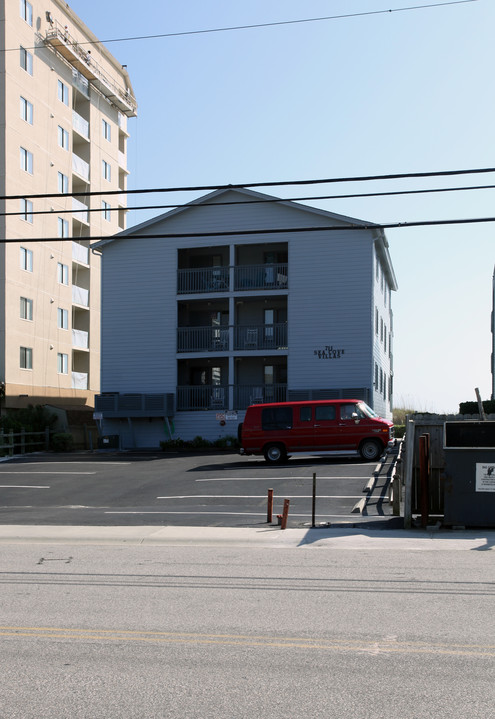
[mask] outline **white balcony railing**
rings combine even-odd
[[[73,109],[73,130],[77,132],[81,136],[89,140],[89,122],[86,120]]]
[[[80,305],[84,307],[89,307],[89,290],[80,287],[76,285],[72,285],[72,300],[74,304]]]
[[[73,172],[80,176],[83,179],[89,183],[90,172],[90,168],[89,164],[73,152],[72,157],[72,166]]]
[[[89,349],[89,334],[87,331],[72,329],[72,343],[73,347],[76,347],[82,349]]]
[[[118,151],[118,160],[119,168],[124,170],[127,171],[127,156],[124,152]]]
[[[72,203],[73,217],[79,221],[89,225],[89,219],[88,206],[80,201],[73,197],[72,199]]]
[[[76,372],[72,372],[72,389],[87,390],[88,388],[88,373]]]

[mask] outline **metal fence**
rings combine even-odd
[[[48,450],[50,445],[50,431],[48,427],[43,431],[33,432],[22,429],[18,432],[11,430],[7,432],[0,431],[0,456],[12,456],[15,454],[23,454],[39,450]]]

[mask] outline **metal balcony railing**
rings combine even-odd
[[[274,324],[237,326],[234,327],[234,350],[258,350],[281,349],[287,349],[287,323],[278,323]]]
[[[230,388],[226,386],[204,385],[197,386],[177,386],[177,400],[176,404],[177,410],[183,411],[208,410],[225,410],[229,409],[228,397]],[[269,385],[233,385],[233,410],[244,410],[251,404],[266,402],[282,402],[287,400],[287,384],[271,384]]]
[[[230,268],[226,266],[205,268],[182,269],[178,270],[177,293],[182,294],[208,293],[225,292],[232,290],[239,291],[288,289],[288,267],[287,263],[238,266],[233,267],[234,287],[230,287]]]
[[[216,327],[208,326],[206,327],[180,327],[177,331],[177,352],[212,352],[227,351],[229,348],[229,327]]]
[[[225,292],[229,290],[229,267],[209,267],[211,268],[189,269],[178,270],[178,277],[177,290],[178,294],[188,294],[218,292]]]
[[[288,285],[288,267],[287,263],[279,263],[275,264],[269,264],[245,266],[236,266],[234,269],[234,290],[240,290],[271,289],[285,289]]]

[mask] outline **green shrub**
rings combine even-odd
[[[478,402],[474,401],[468,401],[460,403],[459,408],[459,414],[479,414]],[[491,414],[495,413],[495,400],[486,400],[481,402],[485,413],[487,414]]]
[[[73,451],[74,447],[74,443],[72,435],[68,433],[55,433],[51,439],[51,446],[54,452],[68,452]]]
[[[405,433],[405,425],[403,424],[401,425],[394,425],[394,437],[397,438],[403,438]]]

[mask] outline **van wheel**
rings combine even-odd
[[[287,455],[285,449],[280,445],[276,444],[272,444],[267,446],[264,451],[264,456],[266,461],[271,464],[279,463],[287,460]]]
[[[378,459],[382,452],[382,446],[376,441],[372,439],[363,441],[359,448],[360,454],[363,460],[372,461]]]

